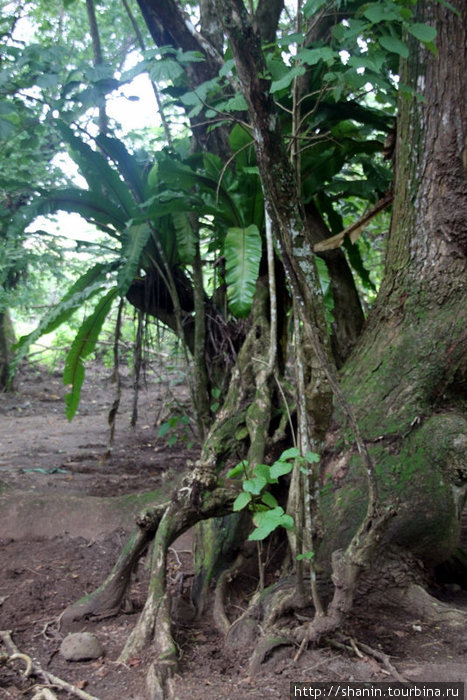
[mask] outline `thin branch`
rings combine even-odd
[[[94,56],[94,65],[98,66],[103,64],[103,57],[96,14],[95,9],[94,0],[86,0],[86,6]],[[108,118],[106,113],[105,98],[104,99],[104,103],[98,106],[99,116],[99,130],[101,134],[106,134],[108,130]]]
[[[343,242],[346,236],[349,236],[352,243],[357,240],[363,230],[375,216],[388,207],[392,202],[394,198],[393,192],[389,192],[377,202],[377,204],[364,214],[355,222],[336,235],[319,242],[314,245],[314,252],[321,252],[338,248]]]

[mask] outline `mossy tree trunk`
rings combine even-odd
[[[422,96],[401,97],[397,134],[395,199],[387,253],[385,277],[374,309],[354,354],[343,368],[343,387],[357,414],[362,430],[377,467],[384,501],[397,505],[398,511],[383,539],[389,548],[402,547],[431,566],[447,559],[459,543],[461,515],[467,492],[467,239],[467,104],[465,84],[467,65],[467,7],[462,0],[454,2],[458,15],[440,3],[419,3],[420,21],[437,26],[437,56],[413,42],[409,60],[403,64],[401,80]],[[344,457],[335,442],[330,441],[327,471],[335,480],[340,472],[340,486],[327,514],[333,530],[323,549],[323,560],[338,546],[344,546],[360,520],[364,506],[365,483],[351,454]]]
[[[10,315],[8,309],[0,312],[0,391],[4,391],[7,390],[9,382],[9,370],[12,357],[11,349],[15,339],[14,331]]]

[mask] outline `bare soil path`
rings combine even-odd
[[[15,393],[0,395],[0,630],[10,630],[17,646],[45,669],[102,700],[142,700],[148,658],[134,658],[125,667],[115,662],[145,600],[147,572],[143,561],[135,574],[128,612],[99,622],[80,623],[79,630],[95,632],[105,650],[105,656],[92,662],[66,662],[58,652],[63,637],[58,618],[65,607],[99,585],[112,567],[137,513],[149,498],[159,501],[170,496],[185,467],[187,457],[196,458],[196,448],[180,441],[170,448],[166,438],[157,438],[157,423],[189,406],[186,384],[176,374],[162,384],[153,378],[141,390],[137,428],[129,429],[132,403],[132,378],[123,378],[122,398],[113,450],[108,454],[107,414],[116,393],[108,369],[95,365],[88,370],[79,415],[69,424],[64,415],[63,390],[60,373],[49,374],[30,368],[24,371]],[[251,650],[243,639],[226,649],[209,616],[196,622],[180,606],[175,635],[181,658],[176,694],[180,700],[204,700],[256,698],[289,698],[289,681],[394,681],[382,664],[364,654],[328,648],[306,650],[294,664],[290,647],[278,648],[266,662],[260,675],[251,679],[246,672]],[[403,612],[389,601],[359,601],[346,630],[357,640],[391,655],[392,662],[408,679],[420,681],[467,681],[467,629],[426,622]],[[23,662],[0,663],[0,698],[33,698],[37,679],[20,677]],[[188,534],[175,547],[170,565],[188,584],[192,575],[191,539]],[[467,592],[455,587],[437,590],[440,596],[467,610]],[[73,697],[64,691],[53,688],[58,698]]]

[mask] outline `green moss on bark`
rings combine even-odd
[[[375,444],[368,446],[373,459],[378,466],[378,483],[383,504],[397,507],[397,515],[388,525],[383,542],[384,547],[401,547],[420,557],[427,565],[434,565],[447,559],[458,546],[460,534],[460,517],[467,492],[467,465],[465,461],[467,442],[467,419],[455,413],[432,415],[421,425],[416,425],[403,440],[382,445]],[[326,488],[322,498],[322,504],[328,535],[320,553],[322,560],[329,559],[332,550],[346,546],[362,520],[366,508],[367,494],[365,474],[356,456],[351,457],[347,474],[338,489],[333,492]]]

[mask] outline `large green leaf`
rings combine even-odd
[[[227,295],[231,312],[238,317],[246,317],[250,311],[255,291],[262,251],[262,242],[260,233],[256,225],[252,224],[246,228],[231,227],[227,233],[224,246],[224,251],[226,266]]]
[[[180,211],[173,213],[172,218],[176,234],[177,246],[177,250],[179,261],[184,264],[191,264],[194,260],[196,252],[196,238],[191,224],[189,218],[186,213]]]
[[[219,180],[219,177],[209,176],[201,172],[193,170],[187,165],[172,158],[165,158],[159,163],[158,172],[158,180],[163,183],[166,187],[175,189],[176,191],[185,190],[189,196],[193,196],[193,188],[196,188],[204,203],[210,200],[215,203],[218,214],[228,219],[230,224],[239,225],[243,224],[243,218],[230,194]]]
[[[144,201],[144,179],[141,168],[136,158],[128,152],[124,144],[119,140],[108,136],[104,134],[101,134],[95,138],[97,144],[101,149],[117,166],[120,173],[127,184],[131,189],[134,195],[139,202]]]
[[[23,228],[39,216],[46,216],[61,211],[69,213],[77,213],[87,220],[114,237],[120,237],[116,232],[124,230],[127,219],[123,211],[109,200],[104,198],[98,193],[78,188],[65,188],[39,197],[29,205],[26,212],[21,212]]]
[[[31,344],[35,342],[42,336],[51,332],[70,318],[75,311],[87,300],[91,298],[101,290],[106,282],[108,273],[112,271],[114,264],[108,263],[97,263],[76,281],[57,304],[44,315],[37,328],[27,335],[21,337],[15,347],[16,353],[13,364],[16,367],[21,358],[25,356]]]
[[[125,244],[122,252],[125,261],[118,274],[118,290],[122,297],[126,294],[131,284],[137,275],[141,266],[141,257],[144,249],[151,235],[151,228],[148,223],[144,222],[129,227],[125,237]]]
[[[409,49],[407,45],[402,41],[398,38],[390,35],[384,35],[379,38],[379,42],[382,47],[388,51],[397,54],[405,59],[408,58],[409,53]]]
[[[139,209],[135,200],[128,186],[120,177],[119,173],[111,167],[106,158],[100,153],[94,150],[86,143],[76,136],[70,128],[62,122],[57,121],[56,125],[63,139],[71,148],[72,156],[88,183],[90,190],[94,193],[110,199],[121,207],[127,220],[138,215]]]
[[[103,324],[118,293],[117,288],[113,288],[103,297],[99,300],[92,314],[82,324],[74,340],[67,356],[63,377],[63,383],[71,386],[71,392],[66,395],[66,414],[69,421],[75,414],[79,404],[81,389],[85,374],[84,359],[93,351]]]

